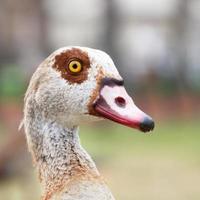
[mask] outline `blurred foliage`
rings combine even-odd
[[[0,70],[0,98],[5,100],[10,99],[16,100],[17,98],[22,96],[25,90],[25,79],[23,75],[22,76],[22,72],[18,66],[14,65],[9,65],[2,67]]]

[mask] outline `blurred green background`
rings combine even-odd
[[[80,130],[82,144],[94,158],[101,173],[105,178],[116,199],[135,200],[200,200],[200,122],[200,12],[200,2],[196,0],[111,0],[86,0],[82,1],[78,0],[69,1],[61,0],[56,1],[50,0],[29,0],[25,1],[19,0],[13,1],[1,0],[0,5],[0,140],[0,198],[6,200],[32,200],[40,198],[40,185],[31,162],[31,157],[27,150],[23,130],[18,131],[18,127],[22,118],[23,99],[30,77],[40,62],[56,49],[63,46],[74,45],[87,46],[103,50],[109,53],[114,60],[117,67],[125,80],[126,87],[138,106],[153,117],[156,123],[155,131],[150,134],[145,134],[107,121],[83,126]]]

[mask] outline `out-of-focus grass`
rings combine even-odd
[[[173,121],[165,123],[157,123],[155,131],[151,134],[144,134],[134,130],[112,123],[99,123],[98,127],[94,125],[90,126],[86,125],[81,127],[81,140],[83,145],[96,161],[98,168],[107,181],[116,199],[131,200],[135,199],[140,200],[199,200],[200,198],[200,144],[200,136],[199,119],[187,121]],[[39,199],[39,185],[36,180],[36,176],[33,172],[33,168],[30,168],[28,175],[14,178],[0,183],[0,199],[9,200],[23,200],[27,199],[32,200]]]
[[[139,132],[113,123],[108,125],[102,124],[99,129],[85,127],[81,135],[83,144],[94,157],[99,165],[102,173],[106,178],[111,188],[117,199],[134,200],[132,199],[143,200],[195,200],[200,199],[200,156],[200,134],[199,119],[193,119],[195,120],[175,121],[170,121],[166,123],[156,123],[155,131],[150,134],[144,134]]]
[[[175,156],[188,156],[189,158],[196,157],[200,154],[200,130],[199,119],[179,121],[180,120],[170,121],[163,123],[157,123],[154,131],[150,133],[142,133],[136,130],[122,126],[117,125],[113,123],[102,123],[99,128],[86,126],[81,129],[81,140],[83,144],[94,156],[98,156],[103,154],[104,156],[108,155],[113,154],[117,156],[126,154],[130,155],[136,151],[140,153],[145,153],[151,152],[156,154],[165,153],[172,154]]]

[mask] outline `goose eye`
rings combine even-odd
[[[79,73],[82,69],[82,64],[78,61],[71,61],[68,66],[70,72],[75,73]]]

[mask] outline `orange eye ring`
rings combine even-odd
[[[70,72],[75,74],[81,72],[82,70],[82,66],[81,62],[77,61],[78,60],[74,60],[70,62],[68,66]]]

